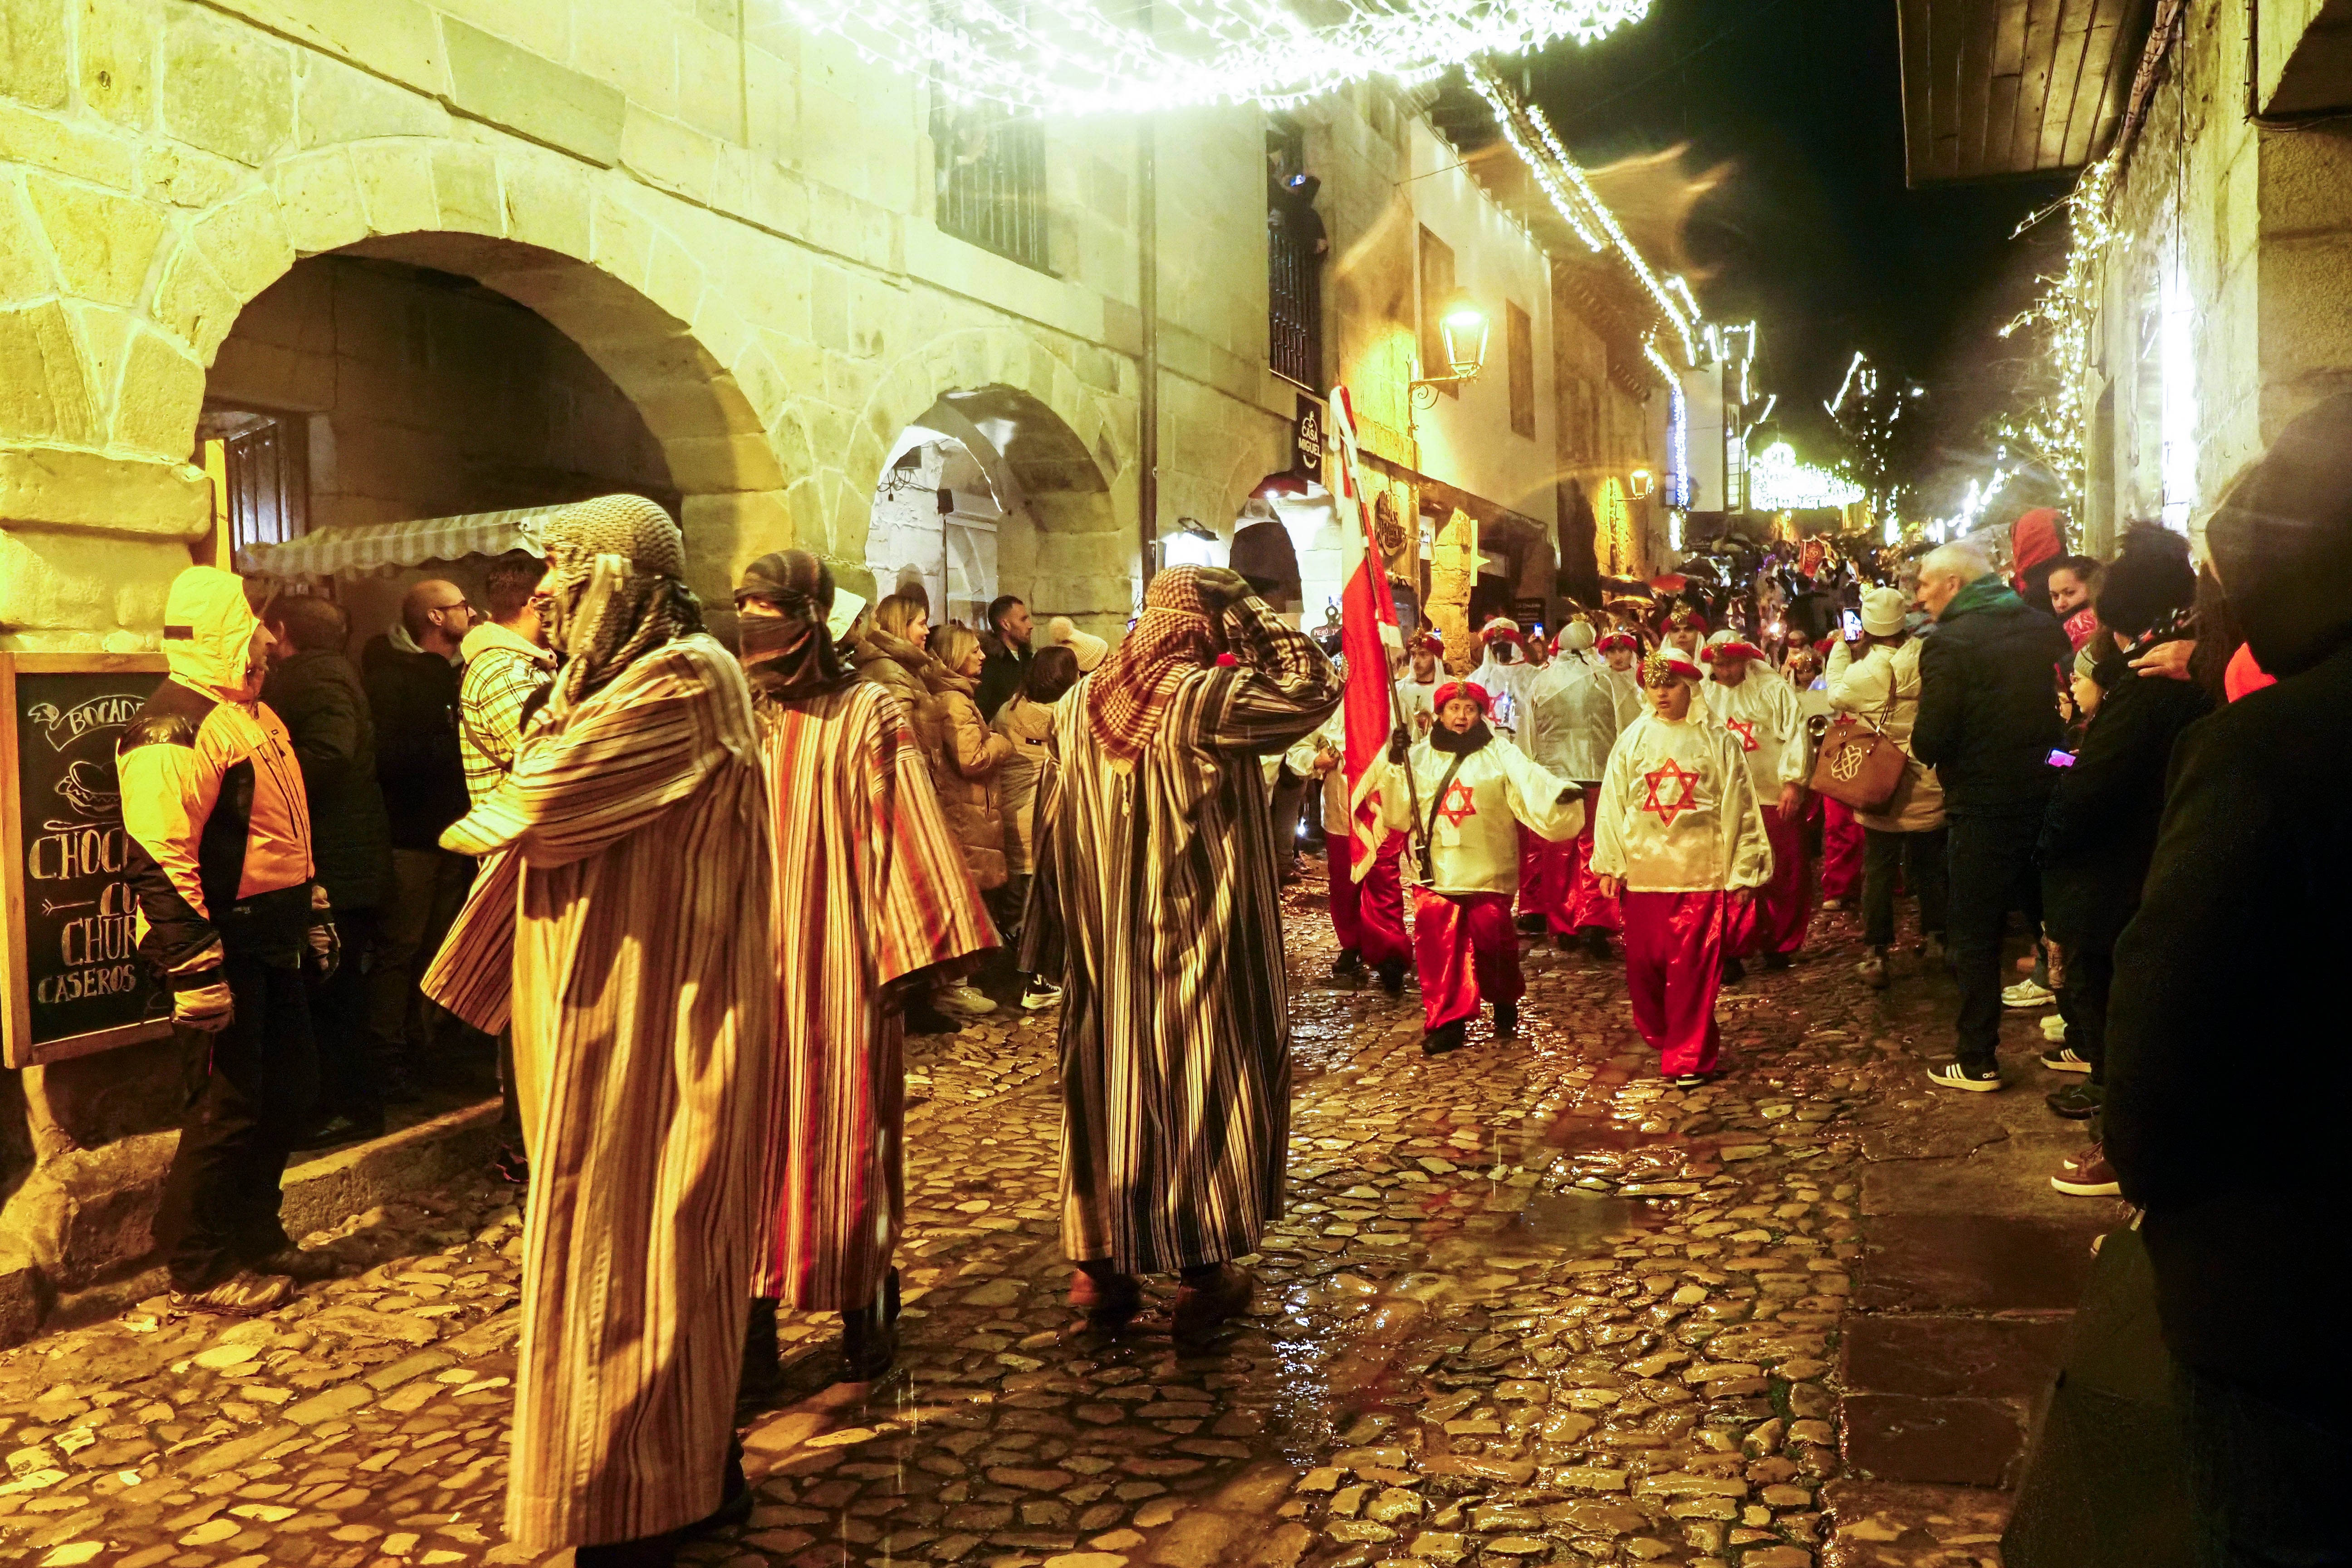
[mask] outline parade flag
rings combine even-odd
[[[1342,541],[1344,584],[1341,601],[1342,648],[1347,666],[1344,702],[1344,775],[1351,805],[1350,876],[1360,883],[1370,873],[1388,829],[1382,825],[1377,779],[1394,726],[1401,724],[1389,651],[1403,645],[1382,552],[1373,533],[1373,509],[1361,483],[1359,451],[1349,395],[1343,385],[1332,391],[1326,434],[1331,437],[1326,468]]]

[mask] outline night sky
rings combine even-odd
[[[1589,48],[1564,43],[1529,64],[1528,84],[1580,163],[1592,172],[1681,146],[1680,163],[1625,169],[1602,190],[1654,256],[1687,209],[1680,241],[1702,304],[1713,319],[1759,321],[1762,388],[1780,395],[1775,416],[1804,458],[1832,458],[1821,401],[1833,395],[1854,350],[1927,388],[1934,444],[1917,475],[1929,506],[1948,504],[1943,492],[1979,467],[1979,426],[2001,403],[2020,345],[1999,339],[1995,330],[2034,295],[2034,274],[2056,269],[2064,246],[2063,216],[2013,240],[2018,221],[2063,194],[2071,178],[1906,188],[1905,184],[1896,0],[1654,0],[1648,18]],[[1687,191],[1712,170],[1719,182],[1691,204]]]

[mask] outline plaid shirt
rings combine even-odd
[[[465,662],[459,702],[459,737],[465,780],[471,802],[477,805],[498,786],[512,765],[527,704],[544,691],[553,678],[553,652],[532,644],[496,623],[485,623],[467,633],[461,648]]]

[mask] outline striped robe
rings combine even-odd
[[[876,1300],[898,1238],[904,1214],[904,1074],[902,1011],[883,989],[920,969],[995,945],[995,933],[934,793],[922,752],[898,701],[879,686],[861,680],[833,693],[788,702],[758,699],[762,750],[780,853],[775,879],[776,1067],[765,1110],[766,1219],[753,1291],[805,1310],[851,1310]]]
[[[1254,598],[1238,608],[1244,664],[1189,673],[1143,758],[1129,772],[1113,767],[1087,718],[1091,674],[1059,706],[1055,735],[1063,767],[1038,876],[1052,878],[1054,910],[1066,945],[1062,1027],[1064,1247],[1074,1262],[1108,1258],[1124,1272],[1157,1274],[1250,1254],[1265,1225],[1281,1213],[1290,1089],[1286,1001],[1270,808],[1259,755],[1282,751],[1317,728],[1343,695],[1339,673],[1305,635],[1280,624]]]
[[[443,837],[445,847],[477,856],[512,847],[483,883],[469,900],[427,978],[427,994],[471,1022],[496,1017],[510,993],[517,1081],[533,1182],[524,1228],[522,1316],[506,1531],[515,1544],[537,1552],[656,1535],[695,1521],[718,1507],[730,1436],[759,1218],[760,1120],[768,1095],[774,1005],[768,806],[748,685],[735,659],[709,637],[695,634],[643,656],[604,689],[525,738],[509,775]]]

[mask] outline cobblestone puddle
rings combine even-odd
[[[832,1321],[786,1321],[792,1402],[749,1416],[745,1437],[760,1504],[747,1527],[688,1547],[688,1561],[734,1565],[953,1563],[1083,1568],[1575,1563],[1804,1568],[1825,1548],[1820,1489],[1839,1472],[1832,1349],[1858,1244],[1859,1110],[1918,1096],[1917,1068],[1826,921],[1811,962],[1725,994],[1728,1079],[1696,1091],[1664,1087],[1632,1027],[1618,966],[1531,948],[1523,1037],[1424,1059],[1416,1000],[1324,984],[1331,944],[1312,880],[1288,896],[1297,1064],[1290,1213],[1265,1240],[1254,1314],[1202,1353],[1179,1354],[1167,1337],[1166,1293],[1119,1338],[1094,1334],[1066,1305],[1055,1194],[1057,1124],[1049,1015],[914,1042],[902,1371],[868,1389],[835,1384]],[[356,1269],[262,1321],[167,1320],[159,1305],[0,1356],[0,1560],[53,1568],[96,1562],[126,1568],[365,1568],[530,1561],[499,1535],[520,1247],[509,1193],[485,1184],[356,1220],[331,1243]],[[1954,1565],[1996,1561],[1979,1523],[1953,1521],[1953,1545],[1832,1560]]]

